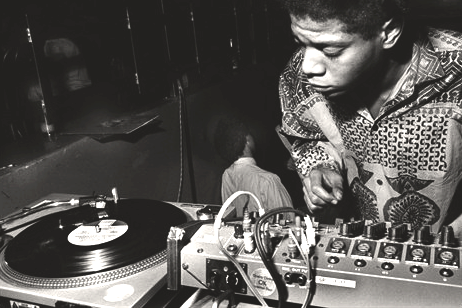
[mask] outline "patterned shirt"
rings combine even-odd
[[[437,232],[445,221],[451,202],[461,209],[460,200],[452,200],[462,176],[462,93],[462,34],[448,30],[427,29],[415,41],[410,66],[401,78],[394,95],[384,103],[375,120],[367,109],[351,110],[328,101],[320,94],[314,92],[305,82],[306,78],[301,69],[304,52],[303,47],[295,53],[281,74],[279,90],[282,113],[281,133],[289,137],[291,154],[299,173],[305,177],[313,167],[323,164],[338,168],[345,174],[357,217],[374,221],[388,221],[395,225],[407,223],[414,229],[431,224],[433,232]]]
[[[257,166],[256,161],[250,157],[244,157],[239,159],[226,169],[222,176],[222,201],[224,202],[234,193],[238,191],[245,191],[253,193],[258,199],[262,207],[267,211],[270,209],[281,207],[293,207],[292,201],[289,194],[278,176]],[[244,194],[236,198],[231,204],[236,210],[236,217],[242,217],[244,207],[247,206],[249,212],[255,211],[258,212],[259,208],[255,200],[251,196]]]

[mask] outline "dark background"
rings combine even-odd
[[[246,116],[253,124],[258,136],[260,166],[280,175],[293,197],[297,207],[303,207],[300,186],[295,174],[286,168],[287,154],[273,130],[280,120],[277,83],[279,73],[295,48],[287,15],[271,0],[155,0],[151,1],[65,0],[9,1],[1,4],[0,15],[1,21],[0,142],[0,193],[1,216],[50,193],[108,193],[113,186],[119,187],[122,197],[139,197],[175,201],[181,189],[181,201],[218,204],[221,175],[226,165],[214,152],[212,137],[217,119],[230,112],[238,112]],[[109,140],[101,140],[90,134],[69,134],[69,124],[75,122],[83,129],[94,125],[86,116],[115,117],[139,110],[153,110],[160,116],[159,121],[135,134],[116,136]],[[458,0],[412,0],[413,19],[435,26],[462,30],[462,3]],[[38,103],[43,98],[58,132],[58,141],[47,143],[37,128],[42,116]],[[70,40],[78,51],[73,57],[65,58],[45,56],[45,42],[63,38]],[[69,72],[86,72],[89,83],[70,90],[65,86]],[[178,81],[184,92],[185,113],[179,118],[181,96]],[[180,133],[186,126],[186,141],[180,141]],[[28,28],[32,42],[28,41]]]

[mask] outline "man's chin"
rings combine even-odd
[[[343,91],[333,91],[331,92],[323,93],[326,98],[332,101],[340,101],[344,98],[346,97],[346,93]]]

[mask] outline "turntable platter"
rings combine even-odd
[[[117,204],[109,202],[104,209],[97,209],[90,207],[81,207],[50,215],[27,228],[10,241],[4,252],[4,260],[8,268],[15,272],[28,276],[51,278],[75,277],[113,270],[139,262],[163,252],[166,248],[166,239],[171,226],[178,226],[188,221],[184,212],[170,204],[158,201],[141,199],[120,199]]]

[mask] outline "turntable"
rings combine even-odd
[[[109,199],[95,200],[82,204],[73,199],[68,200],[65,210],[51,209],[52,213],[38,218],[34,217],[33,224],[11,233],[15,235],[0,252],[0,308],[9,307],[41,308],[46,307],[143,307],[150,298],[164,285],[167,271],[166,258],[166,239],[171,226],[178,226],[195,219],[192,211],[197,211],[197,207],[159,201],[142,199]]]

